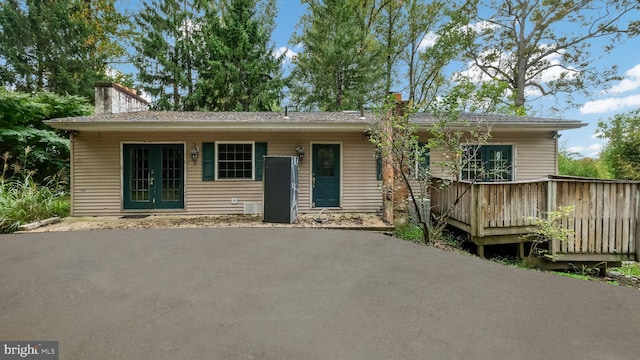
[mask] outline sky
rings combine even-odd
[[[613,64],[618,64],[619,75],[624,77],[623,80],[610,83],[611,87],[606,90],[599,88],[590,89],[591,99],[577,98],[579,104],[552,115],[554,117],[581,121],[588,124],[585,128],[561,131],[560,145],[567,149],[588,157],[594,157],[598,155],[605,141],[596,137],[597,124],[599,120],[607,120],[617,113],[627,112],[640,107],[640,36],[635,38],[627,39],[615,47],[611,53],[598,57],[598,50],[601,46],[606,45],[606,41],[592,41],[591,49],[595,59],[592,63],[597,66],[607,67]],[[276,21],[276,27],[272,35],[272,40],[277,52],[287,51],[287,56],[292,56],[301,49],[294,45],[289,44],[290,39],[296,28],[300,17],[305,11],[305,6],[300,4],[300,0],[278,0],[279,12]],[[549,116],[548,109],[556,103],[556,99],[550,100],[539,100],[533,103],[537,115]],[[120,5],[129,3],[127,7],[131,6],[131,0],[120,0]],[[560,97],[559,103],[562,108],[563,101]],[[570,32],[574,29],[565,29]]]

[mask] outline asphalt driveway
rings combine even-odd
[[[95,231],[0,235],[0,340],[59,340],[60,359],[610,359],[638,359],[640,355],[640,291],[503,266],[471,257],[420,246],[374,233],[276,228]]]

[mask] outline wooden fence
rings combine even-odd
[[[640,247],[640,182],[599,180],[553,176],[547,179],[535,181],[498,183],[485,183],[455,182],[438,190],[441,179],[436,179],[435,186],[431,191],[432,211],[437,215],[449,210],[449,223],[469,233],[482,254],[484,245],[512,243],[522,243],[521,236],[529,232],[536,217],[542,217],[562,206],[572,206],[576,208],[569,219],[561,223],[564,227],[573,230],[575,237],[569,241],[552,240],[549,250],[559,261],[617,261],[638,259]]]

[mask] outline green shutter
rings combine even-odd
[[[255,142],[255,181],[262,181],[263,175],[264,156],[267,155],[267,142]]]
[[[215,142],[207,142],[202,144],[202,181],[215,181]]]

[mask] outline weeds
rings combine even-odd
[[[412,242],[417,243],[424,244],[424,234],[421,227],[413,224],[409,224],[398,228],[394,231],[394,236],[401,239]],[[436,241],[447,245],[457,249],[463,249],[464,238],[449,232],[442,232]]]
[[[640,263],[634,262],[624,262],[621,267],[615,268],[611,268],[611,270],[622,274],[626,276],[631,276],[640,277]]]
[[[422,229],[418,226],[412,224],[408,224],[397,228],[394,232],[394,236],[398,238],[416,243],[423,243],[423,233]]]
[[[27,170],[18,163],[11,165],[14,173],[11,177],[6,177],[7,171],[11,157],[9,153],[4,153],[1,158],[3,162],[2,173],[0,179],[0,233],[10,233],[16,231],[20,225],[54,216],[66,216],[69,211],[69,201],[63,182],[58,179],[64,177],[50,177],[42,184],[38,184],[33,177],[35,171]],[[24,164],[31,149],[27,147],[24,152]]]

